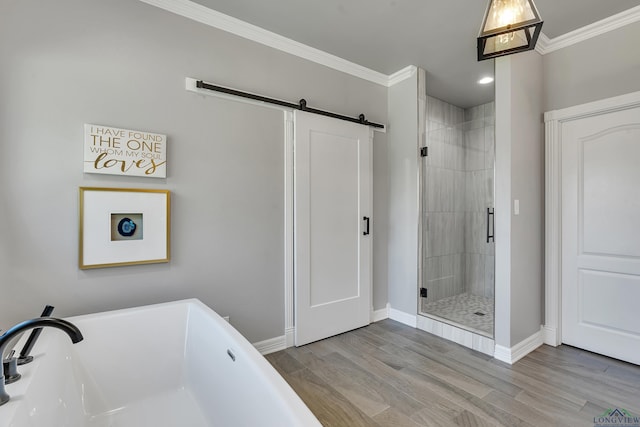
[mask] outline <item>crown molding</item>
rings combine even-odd
[[[541,34],[538,41],[537,51],[543,55],[578,43],[636,22],[640,21],[640,5],[632,8],[578,29],[557,37],[550,39],[545,35]]]
[[[374,83],[388,87],[390,78],[386,75],[320,50],[295,41],[259,27],[224,14],[188,0],[139,0],[146,3],[176,14],[273,48],[354,76]]]
[[[417,67],[413,65],[410,65],[388,76],[388,80],[387,85],[388,87],[392,86],[413,76],[417,72]]]
[[[546,54],[549,48],[549,45],[551,41],[544,33],[540,33],[538,40],[535,47],[535,51],[542,55]]]

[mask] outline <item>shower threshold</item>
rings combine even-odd
[[[487,332],[482,330],[478,329],[453,321],[449,319],[428,313],[419,313],[419,315],[423,317],[432,319],[455,327],[461,329],[483,336],[487,338],[493,339],[493,334]]]

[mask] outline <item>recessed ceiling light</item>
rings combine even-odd
[[[494,79],[493,77],[484,77],[478,81],[479,84],[483,84],[483,85],[491,83],[495,80]]]

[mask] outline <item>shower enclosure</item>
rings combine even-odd
[[[494,102],[466,109],[460,108],[432,97],[427,97],[426,139],[420,166],[421,218],[420,283],[419,314],[492,338],[494,329],[494,278],[495,264],[493,231],[495,141],[494,134]]]

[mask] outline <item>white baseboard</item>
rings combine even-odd
[[[371,314],[370,318],[372,323],[380,321],[389,318],[390,305],[387,303],[386,307],[378,310],[372,311]]]
[[[266,355],[275,352],[286,349],[287,347],[287,338],[284,334],[283,336],[273,338],[251,344],[263,355]]]
[[[389,318],[409,326],[416,328],[417,326],[417,316],[400,311],[389,307]]]
[[[499,360],[509,364],[513,364],[543,344],[544,344],[543,335],[543,329],[542,329],[510,348],[498,345],[495,346],[495,350],[494,357]]]
[[[506,363],[512,364],[512,356],[511,349],[500,345],[495,345],[494,354],[494,358],[498,360],[502,361]]]

